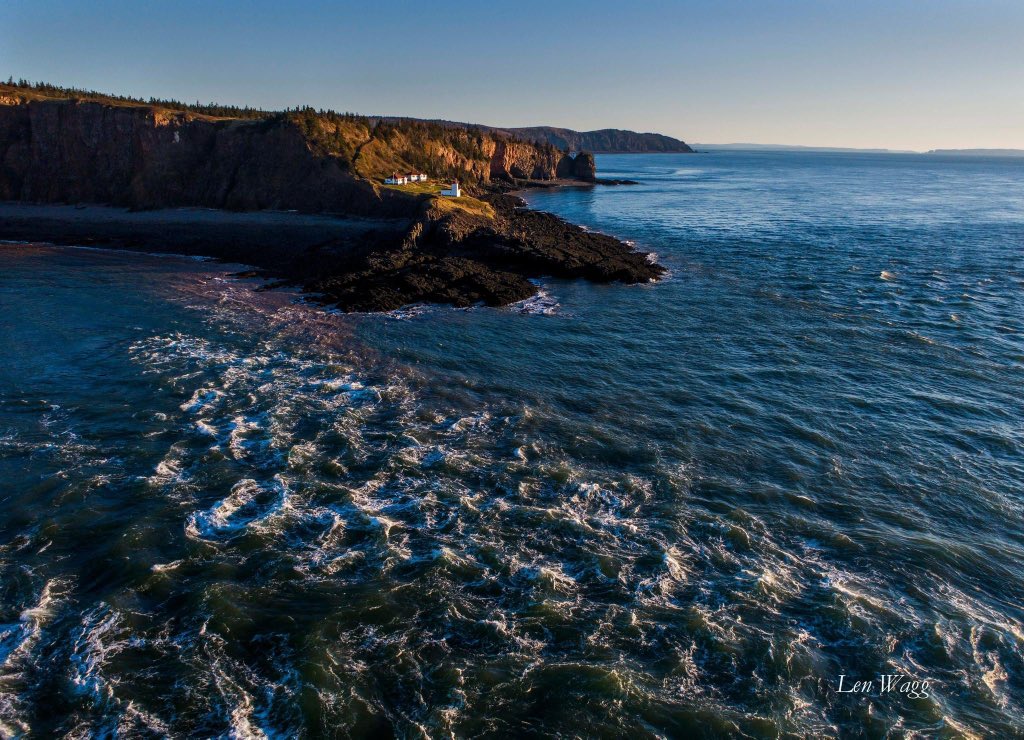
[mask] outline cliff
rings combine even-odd
[[[545,180],[562,176],[559,169],[560,164],[564,172],[566,162],[573,162],[572,158],[550,145],[540,145],[502,138],[494,140],[492,136],[486,137],[494,141],[493,149],[487,148],[490,159],[490,175],[491,179],[514,180],[522,179]]]
[[[370,124],[369,119],[303,110],[253,119],[220,118],[150,105],[38,96],[0,85],[0,199],[51,202],[90,202],[141,208],[196,206],[241,210],[275,209],[381,216],[413,216],[420,207],[419,199],[377,185],[394,171],[422,170],[436,179],[458,178],[468,185],[485,185],[494,180],[551,180],[572,169],[573,159],[549,144],[519,141],[503,135],[440,127],[420,122]]]
[[[98,203],[139,208],[194,206],[240,210],[270,209],[389,216],[413,215],[416,205],[353,174],[350,161],[338,156],[317,156],[294,122],[281,118],[252,121],[213,118],[143,106],[117,106],[93,102],[36,99],[7,105],[0,96],[0,199],[39,202]]]
[[[451,128],[425,122],[407,120],[399,122],[379,121],[367,134],[367,144],[361,147],[354,156],[354,168],[364,177],[381,179],[396,171],[419,170],[441,179],[456,179],[473,184],[485,184],[495,181],[513,182],[519,180],[550,180],[559,177],[558,168],[563,162],[572,163],[573,157],[549,144],[523,141],[504,134],[483,132],[472,128]]]
[[[40,204],[101,204],[108,209],[63,210],[36,206],[7,207],[0,224],[0,239],[50,241],[203,254],[248,263],[324,296],[346,310],[384,310],[419,301],[499,305],[530,296],[537,290],[528,279],[542,274],[635,282],[656,278],[663,270],[618,240],[588,233],[549,214],[524,214],[501,190],[531,182],[559,179],[595,180],[596,168],[591,154],[568,155],[551,144],[523,141],[505,134],[412,121],[396,122],[308,109],[280,113],[121,99],[91,93],[77,95],[55,88],[0,86],[0,201]],[[191,215],[139,220],[130,211],[187,207],[217,209],[233,212],[279,211],[272,219],[212,220]],[[436,181],[428,187],[399,189],[382,184],[388,174],[413,170],[425,172]],[[463,182],[466,198],[438,198],[435,182],[455,177]],[[303,220],[286,212],[362,218],[366,223],[358,229],[340,219]]]

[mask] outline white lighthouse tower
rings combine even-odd
[[[461,191],[460,186],[458,180],[454,180],[451,185],[450,189],[445,189],[440,192],[440,195],[448,197],[453,197],[457,198],[461,196]]]

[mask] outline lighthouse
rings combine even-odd
[[[448,197],[453,197],[457,198],[461,196],[461,191],[460,186],[458,180],[454,180],[451,185],[450,189],[445,189],[440,192],[440,195]]]

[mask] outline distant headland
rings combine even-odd
[[[920,152],[909,150],[901,150],[881,148],[864,148],[771,144],[743,143],[730,143],[728,144],[694,144],[698,151],[749,151],[784,152],[835,153],[898,154],[912,154]]]
[[[991,149],[979,148],[957,149],[935,149],[924,151],[901,149],[836,147],[797,145],[787,145],[744,143],[732,143],[730,144],[693,144],[697,151],[736,151],[834,153],[891,154],[913,154],[959,156],[1024,157],[1024,149]]]
[[[109,95],[49,84],[0,83],[0,221],[0,239],[95,245],[201,254],[254,265],[266,274],[300,286],[345,310],[388,310],[416,302],[503,305],[531,297],[538,288],[529,280],[543,275],[631,283],[656,279],[664,269],[613,237],[588,232],[550,214],[525,210],[513,191],[532,186],[600,184],[592,154],[486,127],[372,117],[308,108],[280,111]]]
[[[658,133],[643,133],[620,129],[603,129],[583,132],[570,129],[548,126],[509,128],[440,120],[428,120],[427,122],[455,127],[474,128],[533,142],[551,144],[563,150],[576,151],[588,151],[596,153],[693,153],[694,149],[684,141]],[[409,119],[387,118],[384,120],[419,120]]]
[[[981,156],[1004,157],[1024,157],[1024,149],[996,149],[974,148],[972,149],[938,149],[930,150],[925,154],[934,155],[961,156]]]

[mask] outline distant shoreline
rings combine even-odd
[[[902,154],[924,155],[957,156],[1001,157],[1011,158],[1024,156],[1024,149],[936,149],[924,151],[870,148],[824,147],[793,145],[751,144],[692,144],[698,154],[717,151],[820,153]]]

